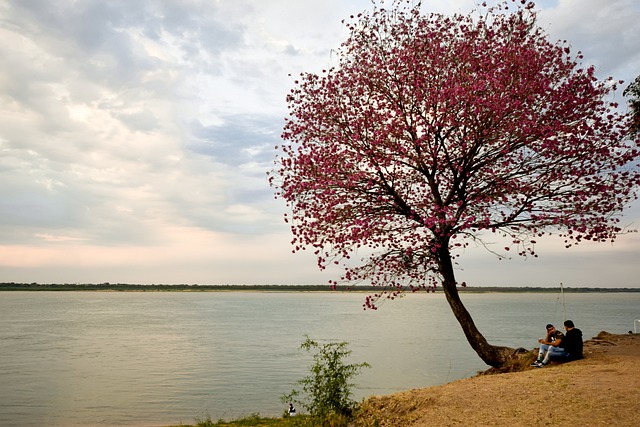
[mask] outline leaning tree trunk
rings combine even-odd
[[[438,252],[440,272],[443,280],[442,285],[446,298],[468,341],[473,349],[486,364],[495,367],[501,367],[518,351],[514,348],[491,345],[480,332],[477,328],[470,314],[461,301],[457,288],[451,255],[447,246],[445,244]]]

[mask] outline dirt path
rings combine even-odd
[[[614,335],[603,332],[585,343],[585,359],[564,364],[551,365],[542,369],[526,367],[522,372],[478,376],[431,388],[411,390],[393,395],[370,398],[363,406],[363,412],[357,420],[356,426],[361,427],[377,425],[381,427],[428,426],[621,426],[640,426],[640,334]]]

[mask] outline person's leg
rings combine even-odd
[[[561,357],[562,354],[566,354],[563,348],[553,347],[554,346],[549,346],[548,350],[542,362],[541,361],[542,365],[547,365],[551,359],[552,361],[554,357]]]
[[[547,353],[550,346],[546,344],[541,344],[539,348],[537,359],[530,366],[537,367],[540,365],[544,358]]]
[[[542,362],[548,350],[551,346],[546,344],[542,344],[539,349],[537,361]]]
[[[549,360],[551,360],[555,362],[561,362],[559,363],[570,361],[571,359],[571,355],[563,350],[564,351],[558,352],[554,352],[549,355]]]

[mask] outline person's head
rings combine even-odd
[[[555,331],[555,327],[551,324],[547,324],[546,327],[547,332],[549,333],[553,333]]]
[[[564,323],[565,328],[567,329],[571,329],[575,327],[574,322],[571,320],[566,320]]]

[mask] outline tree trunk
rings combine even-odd
[[[496,368],[502,366],[518,351],[514,348],[491,345],[487,341],[477,328],[470,314],[461,301],[457,288],[451,256],[447,245],[444,245],[438,252],[440,271],[442,275],[443,283],[443,289],[448,302],[466,337],[469,343],[473,349],[486,364]]]

